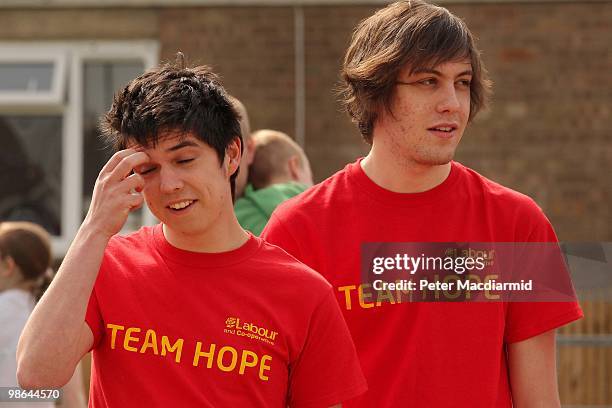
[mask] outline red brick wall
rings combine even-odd
[[[611,206],[612,146],[610,125],[612,121],[612,3],[565,4],[542,4],[459,6],[450,8],[463,18],[478,36],[480,47],[494,83],[495,94],[491,111],[467,132],[457,158],[493,179],[533,197],[549,216],[562,240],[612,240]]]
[[[493,81],[495,94],[491,111],[480,117],[467,129],[457,159],[496,181],[532,196],[544,209],[563,240],[612,240],[611,204],[612,147],[610,126],[612,122],[612,2],[521,4],[449,4],[450,9],[464,18],[477,36]],[[211,64],[222,76],[224,83],[230,92],[243,100],[249,111],[253,128],[276,128],[291,134],[295,132],[294,24],[292,7],[198,7],[200,8],[24,10],[0,9],[0,40],[55,39],[123,39],[146,38],[160,40],[162,59],[171,59],[177,50],[183,51],[192,62]],[[311,159],[316,179],[320,181],[367,151],[356,129],[339,109],[333,89],[337,81],[340,64],[352,30],[359,20],[371,14],[378,7],[358,6],[305,6],[306,150]]]
[[[204,63],[212,66],[223,78],[223,83],[231,93],[243,101],[249,113],[253,129],[264,127],[278,129],[292,135],[294,131],[294,38],[293,9],[286,7],[230,7],[226,8],[202,8],[164,9],[160,11],[160,38],[162,59],[171,58],[177,50],[181,50],[195,63]]]
[[[342,112],[335,90],[338,83],[341,64],[354,27],[359,21],[372,13],[376,8],[360,6],[361,7],[310,7],[305,9],[306,85],[307,89],[306,96],[306,153],[312,158],[314,174],[317,179],[322,179],[342,168],[346,164],[367,153],[369,147],[363,141],[357,129],[346,114]]]

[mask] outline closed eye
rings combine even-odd
[[[137,171],[140,175],[144,175],[148,174],[152,172],[156,169],[156,167],[152,167],[150,168]]]
[[[195,159],[191,158],[189,159],[177,160],[177,163],[181,164],[185,164],[193,161]]]

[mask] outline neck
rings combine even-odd
[[[239,248],[248,240],[249,236],[241,227],[232,211],[229,215],[225,216],[226,220],[221,217],[212,225],[203,231],[191,232],[187,233],[173,229],[167,225],[163,223],[163,232],[166,239],[172,246],[186,251],[208,253],[217,253],[230,251]]]
[[[400,193],[417,193],[430,190],[444,182],[450,173],[451,167],[451,163],[436,165],[423,164],[408,160],[398,160],[396,156],[384,149],[382,149],[374,142],[368,155],[361,162],[361,167],[369,178],[378,185],[390,191]]]

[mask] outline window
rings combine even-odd
[[[86,61],[83,66],[83,135],[83,169],[82,188],[83,196],[82,219],[84,219],[91,200],[94,185],[100,170],[113,154],[112,150],[101,140],[98,125],[101,116],[110,109],[114,92],[144,71],[143,61],[136,60],[132,61]],[[136,212],[131,213],[126,226],[127,230],[136,230],[142,222],[142,208]]]
[[[54,256],[63,256],[88,210],[94,184],[100,169],[113,152],[99,139],[98,119],[109,109],[114,93],[132,79],[158,63],[158,44],[152,41],[121,42],[10,43],[0,43],[0,220],[26,220],[39,223],[53,235]],[[156,220],[146,208],[130,215],[125,230],[132,230]]]
[[[16,46],[5,46],[0,55],[0,106],[14,107],[18,105],[31,106],[58,106],[62,104],[65,91],[66,65],[66,57],[61,49],[53,49],[41,50],[35,53],[29,53],[25,50]]]
[[[0,220],[27,220],[43,225],[52,235],[61,236],[61,192],[62,178],[61,169],[62,119],[60,115],[0,115],[0,133],[2,141],[0,152]]]

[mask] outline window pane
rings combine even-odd
[[[122,61],[120,62],[87,62],[84,66],[84,150],[83,205],[84,217],[88,209],[96,179],[102,167],[112,155],[112,149],[101,140],[98,128],[99,120],[110,108],[114,93],[144,71],[144,64],[140,61]],[[130,221],[137,223],[141,222],[139,218],[140,210]]]
[[[51,91],[53,72],[53,63],[2,63],[0,66],[0,91],[26,91],[30,92],[43,91]]]
[[[0,220],[20,220],[36,222],[46,228],[51,234],[60,235],[61,211],[62,116],[21,116],[0,115]]]

